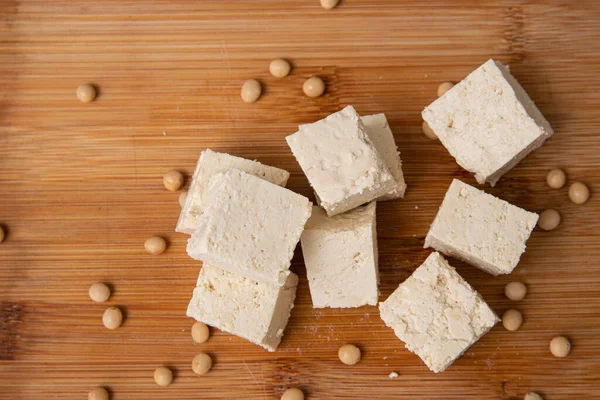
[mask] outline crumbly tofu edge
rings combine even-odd
[[[377,305],[378,299],[381,294],[379,290],[380,281],[379,264],[378,260],[379,260],[378,244],[377,235],[377,231],[376,212],[372,219],[371,231],[375,264],[376,283],[377,289],[376,291],[377,295],[375,299],[374,306]]]
[[[534,120],[538,126],[542,128],[543,134],[523,149],[508,163],[491,175],[486,177],[476,174],[475,177],[479,184],[489,183],[493,188],[502,176],[513,168],[529,154],[543,145],[546,140],[552,136],[554,132],[551,126],[528,94],[514,76],[510,72],[508,67],[497,61],[492,60],[498,68],[507,82],[508,82],[520,104],[525,110],[528,116]]]
[[[377,198],[378,201],[385,201],[392,200],[404,197],[407,186],[402,169],[401,153],[398,149],[396,142],[386,117],[384,113],[368,115],[361,117],[367,134],[371,139],[376,149],[384,159],[388,168],[393,176],[396,183],[395,187],[387,193]],[[383,127],[372,126],[372,124],[377,124],[383,121]]]
[[[466,253],[450,245],[428,233],[425,239],[424,249],[432,248],[448,256],[453,257],[466,263],[474,266],[494,276],[510,273],[502,271],[492,264],[489,263],[478,257]]]
[[[537,125],[541,127],[545,134],[546,138],[551,137],[554,133],[553,129],[550,124],[541,112],[535,103],[515,77],[510,73],[509,68],[500,62],[492,60],[496,65],[512,88],[517,98],[526,111],[527,115],[534,119]]]
[[[187,194],[176,225],[175,232],[183,233],[191,235],[195,231],[187,227],[185,222],[188,215],[190,214],[192,205],[194,187],[199,184],[198,179],[202,168],[203,160],[208,151],[204,150],[206,151],[202,151],[198,159]]]
[[[276,302],[276,307],[273,314],[272,322],[269,328],[268,332],[261,345],[269,351],[271,352],[275,351],[281,341],[293,309],[299,280],[298,276],[291,272],[282,289],[280,290],[278,298]]]
[[[341,202],[327,205],[322,204],[316,192],[315,191],[315,196],[319,205],[325,209],[328,216],[330,217],[341,214],[368,203],[388,193],[392,189],[394,180],[390,180],[383,184],[376,186],[364,191],[361,193],[350,197]]]
[[[457,360],[468,350],[484,336],[500,321],[500,319],[490,306],[490,308],[495,316],[495,321],[490,325],[477,337],[473,338],[471,342],[467,345],[465,349],[458,354],[454,359],[452,359],[442,368],[438,370],[435,370],[428,366],[435,374],[440,373],[445,371],[449,367]],[[476,295],[481,301],[485,303],[484,299],[481,296],[477,291]]]

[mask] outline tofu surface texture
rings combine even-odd
[[[278,168],[265,165],[258,162],[206,149],[201,154],[199,159],[183,206],[176,227],[175,231],[192,235],[197,226],[196,219],[204,212],[203,198],[210,185],[220,178],[221,175],[231,168],[235,168],[261,178],[279,186],[285,187],[290,175],[289,172]]]
[[[394,178],[382,157],[367,134],[360,118],[352,106],[346,108],[312,124],[305,125],[297,132],[286,138],[288,144],[315,192],[318,202],[326,211],[329,216],[339,214],[371,201],[393,190],[396,185]]]
[[[237,169],[230,169],[216,182],[212,185],[205,198],[205,212],[199,217],[197,229],[188,241],[187,250],[190,257],[257,281],[281,285],[286,281],[294,250],[300,239],[304,226],[312,211],[312,203],[305,197]]]
[[[420,267],[390,295],[388,299],[379,305],[381,317],[387,326],[393,329],[398,338],[405,342],[405,347],[420,357],[430,370],[436,373],[444,371],[448,367],[497,323],[499,318],[483,299],[455,270],[439,253],[433,252]]]
[[[380,201],[391,200],[404,197],[405,191],[407,186],[403,174],[400,153],[397,148],[394,137],[384,113],[380,113],[361,117],[362,122],[369,137],[373,143],[376,149],[383,158],[389,170],[393,176],[395,181],[394,189],[376,199]]]
[[[252,280],[209,265],[204,265],[200,273],[197,284],[187,310],[187,315],[199,321],[248,340],[270,351],[275,351],[280,342],[294,304],[298,279],[295,274],[290,273],[283,286],[269,284]]]
[[[311,295],[314,308],[342,308],[359,307],[365,305],[377,305],[378,297],[378,261],[376,223],[376,203],[372,202],[367,205],[333,217],[328,217],[322,208],[315,207],[302,235],[301,242]]]
[[[454,179],[447,192],[436,216],[425,239],[425,248],[431,247],[445,254],[464,261],[493,275],[509,274],[514,270],[526,248],[526,243],[538,220],[538,215],[515,206],[458,180]]]
[[[493,187],[499,179],[530,153],[542,145],[546,139],[553,135],[553,129],[523,88],[502,63],[490,59],[470,74],[463,80],[423,110],[422,117],[429,125],[442,143],[461,167],[473,173],[480,184],[487,182]]]

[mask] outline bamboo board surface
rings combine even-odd
[[[336,10],[324,11],[315,0],[257,1],[32,1],[0,1],[0,221],[9,233],[0,247],[0,399],[83,399],[94,385],[110,387],[113,399],[277,399],[287,386],[299,386],[313,399],[519,399],[532,389],[551,399],[600,399],[600,244],[597,225],[600,215],[600,195],[580,207],[569,202],[566,188],[551,191],[544,182],[545,173],[554,166],[566,169],[570,181],[583,180],[595,191],[600,184],[600,3],[589,1],[424,1],[344,0]],[[239,338],[214,330],[207,344],[194,345],[185,311],[200,265],[185,254],[186,236],[172,232],[180,210],[177,195],[162,188],[161,176],[173,167],[191,173],[201,149],[208,148],[250,158],[291,171],[290,188],[313,199],[307,182],[283,139],[301,123],[311,122],[352,103],[361,114],[386,113],[402,154],[408,189],[406,199],[377,205],[382,301],[430,254],[422,248],[425,234],[453,177],[474,183],[438,142],[429,141],[421,132],[420,110],[435,99],[436,85],[445,80],[458,81],[490,57],[507,63],[553,126],[557,134],[487,191],[534,212],[556,207],[564,221],[554,232],[535,230],[519,267],[511,276],[493,277],[455,260],[450,261],[499,314],[516,305],[526,316],[522,330],[507,333],[499,324],[444,373],[434,375],[383,325],[376,307],[343,310],[313,309],[299,249],[291,267],[301,278],[296,304],[279,350],[272,354]],[[104,306],[90,302],[87,289],[94,281],[110,282],[114,293],[108,304],[125,309],[125,324],[116,331],[107,331],[100,322]],[[239,99],[240,84],[250,76],[262,80],[266,92],[258,102],[248,106]],[[301,83],[313,73],[326,79],[327,95],[313,100],[302,96]],[[363,361],[351,368],[337,360],[337,348],[347,341],[363,348]],[[569,335],[574,351],[566,359],[555,359],[548,351],[549,340],[556,334]],[[207,376],[194,376],[189,363],[199,350],[213,355],[214,368]],[[511,280],[522,280],[530,286],[527,298],[515,304],[504,297],[503,286]],[[168,252],[155,258],[144,253],[143,240],[155,234],[169,238]],[[294,66],[291,76],[278,80],[267,73],[270,59],[288,57]],[[153,369],[164,364],[174,368],[176,376],[171,388],[158,388],[152,380]],[[101,88],[97,101],[86,105],[75,100],[75,87],[87,81]],[[396,380],[387,378],[392,370],[401,374]]]

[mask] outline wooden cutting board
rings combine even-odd
[[[426,1],[344,0],[336,10],[324,11],[316,0],[250,1],[97,0],[0,1],[0,221],[9,233],[0,247],[0,399],[83,399],[96,384],[110,388],[112,399],[277,399],[288,385],[301,387],[311,399],[518,399],[532,389],[551,399],[600,399],[600,195],[594,193],[588,203],[579,207],[569,202],[566,189],[552,190],[545,183],[545,174],[554,166],[566,169],[570,181],[583,180],[596,192],[600,184],[600,3],[589,1]],[[184,315],[200,265],[185,254],[186,237],[173,231],[180,209],[176,194],[163,189],[161,176],[173,167],[191,173],[201,150],[207,148],[246,157],[291,171],[290,189],[313,198],[307,182],[283,139],[300,123],[313,122],[352,103],[361,114],[386,113],[402,154],[408,189],[406,199],[378,205],[378,226],[382,301],[430,254],[422,248],[424,237],[453,176],[474,183],[440,144],[421,134],[420,110],[435,99],[439,82],[458,81],[490,57],[508,64],[557,132],[541,149],[530,155],[488,192],[535,212],[551,207],[560,211],[564,222],[553,232],[534,231],[518,269],[510,276],[494,277],[452,259],[452,263],[499,314],[514,306],[525,314],[523,329],[510,333],[498,325],[443,374],[432,374],[384,325],[375,306],[344,310],[312,309],[302,258],[299,250],[291,267],[301,278],[296,304],[281,346],[274,354],[236,337],[214,330],[209,342],[195,346],[190,337],[191,320]],[[108,304],[123,307],[126,317],[122,328],[110,332],[100,324],[104,306],[89,301],[87,288],[96,281],[110,282],[114,293]],[[239,100],[240,85],[248,77],[262,80],[266,92],[256,104],[248,105]],[[363,361],[354,367],[344,366],[337,360],[337,348],[348,341],[363,348]],[[327,82],[327,95],[313,100],[302,95],[302,82],[315,73]],[[574,342],[570,357],[554,359],[547,347],[555,334],[567,334]],[[194,376],[189,365],[194,355],[203,350],[214,358],[214,368],[207,376]],[[295,65],[291,76],[278,80],[267,73],[270,59],[285,56]],[[516,304],[503,297],[503,286],[514,279],[528,283],[529,295]],[[169,250],[157,258],[144,253],[143,241],[152,234],[168,237]],[[153,370],[162,364],[175,368],[175,383],[167,389],[153,383]],[[99,87],[99,98],[87,105],[75,99],[75,87],[88,81]],[[401,375],[395,380],[387,378],[393,370]]]

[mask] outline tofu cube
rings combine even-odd
[[[514,270],[526,248],[526,242],[537,222],[539,215],[527,211],[495,197],[458,180],[454,179],[447,192],[425,240],[425,248],[431,247],[443,253],[464,261],[493,275],[509,274]]]
[[[461,167],[475,174],[476,180],[481,184],[488,182],[492,187],[506,173],[530,153],[542,145],[544,141],[553,135],[553,129],[520,84],[510,73],[508,68],[499,62],[490,59],[447,92],[423,110],[422,117],[429,125],[442,143]]]
[[[389,192],[384,194],[377,198],[378,201],[382,201],[391,200],[404,197],[405,191],[407,186],[403,174],[400,153],[397,148],[393,134],[384,113],[362,116],[361,118],[366,132],[377,151],[383,159],[395,181],[395,185]],[[299,125],[299,129],[312,125],[310,124]]]
[[[204,199],[204,212],[198,219],[198,227],[188,241],[187,250],[190,257],[257,281],[280,285],[284,284],[289,274],[289,269],[293,253],[312,210],[312,204],[307,198],[252,175],[236,169],[230,169],[216,182],[211,186]]]
[[[337,215],[373,200],[393,190],[396,183],[383,158],[375,148],[374,144],[367,134],[360,118],[351,105],[342,110],[312,124],[303,126],[299,131],[286,138],[288,144],[314,190],[319,204],[324,208],[329,216]]]
[[[397,148],[393,134],[390,128],[385,114],[381,113],[361,117],[363,124],[368,135],[376,149],[384,160],[395,181],[395,185],[391,191],[377,198],[378,201],[391,200],[404,197],[405,191],[407,186],[403,174],[400,153]]]
[[[197,284],[187,310],[187,315],[199,321],[250,341],[270,351],[275,351],[281,340],[293,307],[299,277],[292,273],[287,278],[283,286],[269,284],[252,280],[209,265],[204,265],[200,273]]]
[[[406,348],[420,357],[430,370],[436,373],[444,371],[448,367],[497,323],[499,318],[483,299],[455,270],[439,253],[435,252],[428,256],[424,263],[383,302],[379,304],[380,315],[387,326],[393,329],[397,337],[404,341]]]
[[[376,203],[372,202],[367,205],[337,216],[328,217],[321,207],[315,207],[302,235],[301,242],[312,300],[314,308],[342,308],[359,307],[365,305],[376,305],[378,300],[378,260],[375,211]]]
[[[195,170],[186,198],[184,206],[183,205],[175,231],[192,235],[197,226],[196,220],[204,211],[203,198],[211,183],[219,179],[225,172],[231,168],[235,168],[253,175],[257,176],[274,184],[285,187],[290,173],[282,169],[265,165],[258,162],[207,149],[202,151]]]

